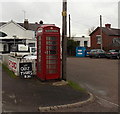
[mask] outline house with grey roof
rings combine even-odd
[[[97,49],[101,48],[101,42],[102,44],[102,48],[106,51],[110,50],[111,49],[120,49],[120,29],[114,28],[111,27],[111,24],[105,24],[105,27],[102,27],[102,40],[101,38],[100,27],[97,27],[90,35],[91,45],[91,49]]]
[[[12,50],[12,48],[14,44],[18,45],[19,44],[23,44],[27,45],[31,47],[35,47],[36,45],[36,38],[35,38],[36,36],[35,35],[38,27],[40,27],[43,23],[41,20],[38,24],[37,22],[33,23],[29,23],[27,18],[26,20],[25,18],[24,23],[16,23],[16,22],[12,20],[8,22],[1,22],[0,25],[0,52],[5,53],[10,53]]]

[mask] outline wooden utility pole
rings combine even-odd
[[[62,18],[62,79],[66,81],[67,75],[67,74],[66,71],[67,73],[66,69],[67,71],[66,65],[67,51],[67,0],[63,0],[63,5]]]
[[[71,39],[71,24],[70,19],[71,21],[70,15],[69,13],[69,39]]]
[[[102,36],[102,15],[100,15],[100,29],[101,41],[101,49],[103,49],[103,45]]]

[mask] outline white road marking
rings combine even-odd
[[[105,99],[101,98],[97,96],[96,97],[96,98],[100,99],[106,102],[115,106],[119,107],[119,105],[111,102]],[[99,103],[101,104],[100,101]]]
[[[95,95],[97,99],[98,98],[100,100],[101,100],[112,105],[119,107],[119,105],[114,103],[102,98]],[[92,91],[96,91],[96,89],[90,85],[89,85],[86,83],[84,83],[85,86]],[[102,93],[102,96],[104,93],[104,97],[106,93],[104,92],[106,91],[100,91],[102,90],[98,91],[98,93]],[[102,103],[98,101],[98,103],[102,105]]]

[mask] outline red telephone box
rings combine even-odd
[[[37,29],[37,34],[36,32],[37,40],[37,77],[41,79],[42,80],[56,79],[60,79],[60,65],[61,67],[60,62],[61,64],[60,59],[60,28],[59,28],[54,25],[43,25]]]

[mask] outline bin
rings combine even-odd
[[[79,57],[85,57],[85,52],[86,48],[84,47],[76,47],[76,56]]]

